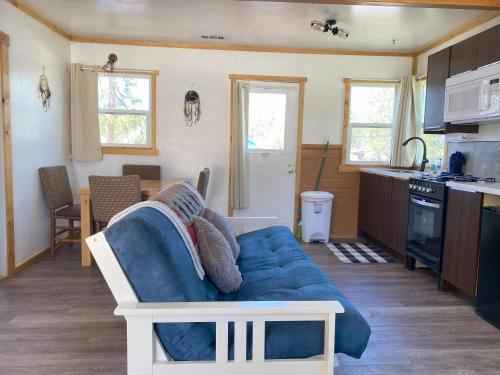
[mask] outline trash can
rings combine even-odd
[[[316,191],[301,192],[302,206],[302,240],[307,243],[316,242],[328,243],[329,239],[330,225],[332,206],[334,195],[328,192]]]

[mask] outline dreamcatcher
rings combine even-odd
[[[39,79],[38,91],[39,91],[40,98],[42,102],[42,106],[45,112],[47,112],[50,106],[51,91],[49,87],[47,76],[45,74],[45,67],[43,67],[43,72]]]
[[[201,114],[201,110],[200,106],[201,104],[199,95],[195,90],[190,90],[185,94],[184,111],[186,126],[190,127],[194,124],[198,122],[200,119]]]

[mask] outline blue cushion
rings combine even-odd
[[[141,208],[131,213],[105,231],[105,236],[140,302],[168,302],[234,300],[242,301],[277,300],[339,300],[347,311],[337,316],[335,351],[359,358],[366,347],[370,333],[367,323],[345,297],[341,294],[330,280],[306,255],[287,228],[283,227],[273,227],[239,236],[237,240],[241,247],[241,253],[238,262],[243,279],[242,288],[231,294],[221,294],[208,279],[199,279],[184,243],[175,228],[165,216],[152,208]],[[281,322],[266,324],[266,358],[303,358],[323,353],[324,324],[320,322]],[[178,323],[174,324],[155,324],[155,330],[166,351],[176,360],[212,360],[215,356],[215,327],[213,323]],[[231,324],[229,334],[230,342],[229,353],[232,358],[232,336],[233,328]],[[250,341],[252,333],[250,328],[248,336]],[[251,345],[247,346],[251,357]]]
[[[335,353],[343,353],[356,358],[360,358],[367,345],[371,331],[366,321],[330,280],[303,251],[288,228],[276,226],[242,235],[237,238],[242,251],[237,261],[244,281],[233,299],[243,301],[288,300],[292,301],[309,300],[337,300],[344,306],[345,312],[336,316]],[[289,358],[304,358],[323,353],[324,324],[319,322],[266,323],[266,358],[272,359]]]
[[[160,302],[213,301],[218,299],[219,292],[207,278],[200,280],[197,274],[184,242],[171,222],[161,213],[151,208],[140,208],[125,217],[105,231],[105,236],[140,302]],[[215,328],[213,323],[178,323],[176,324],[156,324],[155,329],[160,340],[166,351],[176,360],[204,360],[214,358],[215,346]]]

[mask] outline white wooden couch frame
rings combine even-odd
[[[100,269],[118,304],[114,315],[124,316],[127,323],[127,361],[128,375],[186,375],[190,374],[217,375],[248,375],[252,374],[267,375],[332,375],[335,367],[334,347],[336,314],[345,312],[339,301],[269,301],[247,302],[195,302],[173,303],[140,303],[105,238],[101,232],[85,239]],[[325,321],[325,338],[324,355],[303,359],[265,360],[265,323],[272,321]],[[153,323],[216,322],[216,361],[174,361],[165,353],[154,332]],[[270,226],[276,223],[276,218],[228,218],[238,234],[253,230]],[[234,360],[228,360],[228,322],[234,322]],[[252,345],[253,355],[251,360],[246,360],[247,344],[247,322],[253,322],[253,336]]]

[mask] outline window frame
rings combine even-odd
[[[135,110],[102,110],[98,108],[98,113],[120,113],[141,114],[148,113],[147,119],[149,126],[149,144],[146,146],[141,145],[135,146],[131,145],[129,146],[121,144],[114,145],[110,144],[102,144],[102,152],[105,154],[141,155],[148,155],[155,156],[159,154],[156,143],[157,138],[156,135],[157,128],[156,123],[156,113],[157,107],[156,103],[157,97],[157,77],[160,73],[155,70],[121,69],[115,69],[110,73],[99,72],[100,75],[134,76],[133,75],[145,77],[149,77],[150,86],[149,111]]]
[[[352,163],[348,161],[347,153],[350,149],[352,124],[350,122],[351,96],[351,89],[353,85],[371,85],[375,86],[390,85],[395,86],[398,81],[394,80],[386,80],[354,79],[346,78],[343,80],[344,84],[344,111],[343,124],[342,147],[341,165],[338,169],[342,172],[358,172],[360,168],[385,167],[389,167],[389,163],[384,163],[362,162]],[[355,126],[358,127],[367,128],[371,126],[367,125],[365,126]],[[390,128],[387,126],[380,126],[380,128]],[[389,127],[393,129],[393,124]]]

